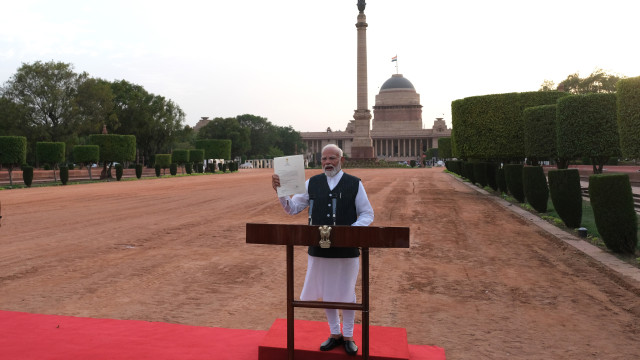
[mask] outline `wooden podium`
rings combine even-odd
[[[246,242],[253,244],[286,245],[287,286],[287,351],[289,360],[294,360],[294,307],[344,309],[362,311],[362,359],[369,359],[369,248],[409,248],[409,227],[369,227],[347,226],[331,226],[329,238],[331,247],[360,247],[362,258],[362,303],[352,303],[309,301],[294,301],[293,256],[293,246],[319,246],[321,239],[321,226],[305,225],[265,224],[246,223]]]

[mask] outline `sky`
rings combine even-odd
[[[357,0],[294,1],[286,0],[121,1],[22,0],[0,2],[0,84],[5,84],[23,63],[56,61],[72,64],[76,72],[111,81],[123,79],[142,86],[149,92],[173,100],[186,114],[186,125],[194,126],[201,117],[233,117],[244,114],[261,115],[277,126],[290,126],[299,131],[345,130],[357,106],[356,88],[357,82]],[[412,82],[421,99],[423,127],[432,128],[434,119],[441,117],[451,126],[451,101],[471,96],[538,90],[545,80],[560,82],[573,72],[585,77],[598,68],[619,76],[640,77],[640,47],[637,40],[637,16],[640,5],[628,0],[595,1],[591,0],[484,1],[470,0],[368,0],[365,12],[367,18],[368,104],[371,111],[381,85],[397,71]],[[398,70],[391,58],[397,55]]]

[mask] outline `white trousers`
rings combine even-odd
[[[312,301],[320,299],[329,302],[341,302],[356,303],[355,285],[357,280],[359,268],[359,257],[349,258],[324,258],[308,256],[308,266],[304,284],[300,298],[304,301]],[[355,310],[343,310],[343,325],[342,334],[346,337],[352,337],[355,318]],[[330,328],[331,334],[340,334],[340,320],[337,309],[325,309],[325,311]]]

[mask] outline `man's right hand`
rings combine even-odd
[[[280,185],[280,183],[279,176],[275,174],[273,175],[272,176],[272,186],[275,191],[277,191],[277,187],[281,186]]]

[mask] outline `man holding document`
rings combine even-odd
[[[344,159],[342,150],[333,143],[323,147],[321,160],[323,173],[312,177],[305,182],[302,189],[300,177],[300,168],[304,179],[304,167],[284,158],[279,158],[275,165],[275,173],[272,177],[272,186],[277,192],[284,211],[291,215],[297,214],[309,207],[309,225],[337,225],[368,226],[373,222],[374,212],[360,179],[345,173],[341,169]],[[313,301],[319,299],[329,302],[356,302],[355,286],[359,269],[359,258],[360,252],[358,248],[329,248],[325,249],[311,245],[308,249],[308,263],[306,276],[300,299],[304,301]],[[346,352],[351,355],[356,355],[358,350],[353,338],[355,310],[343,310],[343,326],[341,331],[340,326],[339,309],[325,309],[330,329],[330,337],[319,346],[321,351],[327,351],[343,344]]]

